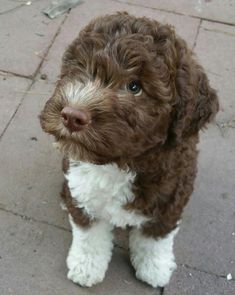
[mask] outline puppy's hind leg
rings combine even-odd
[[[79,225],[75,224],[71,216],[69,216],[69,220],[72,228],[73,240],[68,254],[67,261],[67,265],[69,270],[67,275],[73,282],[86,287],[90,287],[95,284],[101,282],[104,278],[109,262],[111,258],[113,245],[112,240],[113,239],[112,226],[102,221],[98,221],[92,224],[89,228],[80,227]]]

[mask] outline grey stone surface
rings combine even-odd
[[[128,250],[129,248],[129,229],[114,228],[114,244],[123,249]]]
[[[170,0],[150,0],[146,1],[138,0],[114,0],[123,3],[128,3],[136,5],[140,5],[145,8],[150,7],[161,10],[175,12],[180,14],[193,16],[213,20],[233,24],[235,24],[235,2],[232,0],[222,0],[224,1],[218,0],[176,0],[178,1]]]
[[[60,208],[59,203],[59,195],[62,183],[61,162],[61,155],[54,150],[49,136],[43,133],[40,126],[38,116],[44,105],[52,90],[52,86],[47,85],[45,81],[38,81],[37,85],[32,88],[29,93],[1,141],[0,146],[1,153],[0,154],[0,206],[6,209],[41,220],[63,226],[67,221],[67,217]]]
[[[65,262],[71,239],[71,233],[48,225],[28,220],[0,210],[0,228],[1,236],[0,259],[0,294],[3,295],[53,295],[76,294],[83,295],[87,294],[106,295],[126,295],[133,294],[140,295],[144,294],[149,295],[151,294],[158,295],[158,290],[151,288],[135,279],[133,270],[130,264],[128,254],[124,251],[118,249],[114,249],[114,254],[105,278],[103,282],[89,289],[80,287],[74,284],[66,278],[66,272],[67,270]]]
[[[6,126],[11,118],[14,114],[15,110],[19,104],[25,92],[30,84],[31,81],[25,79],[12,76],[2,73],[0,73],[0,90],[1,88],[0,97],[0,106],[1,104],[0,111],[0,137]]]
[[[213,87],[217,89],[221,104],[221,111],[217,117],[217,121],[221,123],[235,119],[235,101],[234,97],[235,89],[235,83],[231,82],[234,80],[235,72],[235,27],[203,21],[201,25],[195,49],[195,51],[198,56],[199,60],[207,72]]]
[[[178,261],[198,268],[204,270],[218,274],[225,275],[229,273],[235,274],[235,207],[234,198],[235,184],[234,180],[235,170],[235,134],[234,130],[235,124],[235,111],[234,98],[235,86],[231,79],[234,75],[235,67],[235,61],[233,57],[235,53],[234,42],[234,27],[211,23],[207,22],[203,22],[200,30],[195,49],[200,61],[204,66],[210,78],[212,85],[218,90],[221,106],[221,110],[216,119],[217,123],[213,125],[205,132],[201,134],[198,174],[197,180],[195,184],[195,191],[185,211],[182,227],[177,238],[176,246],[176,250]]]
[[[226,275],[231,272],[235,277],[235,209],[234,196],[235,184],[234,180],[235,170],[235,163],[234,159],[235,151],[235,134],[233,130],[229,130],[226,138],[222,137],[220,132],[216,126],[211,126],[209,130],[201,136],[199,160],[198,175],[195,185],[195,191],[185,211],[184,217],[181,226],[181,230],[177,237],[175,246],[177,261],[207,271],[222,275]]]
[[[165,287],[164,291],[164,295],[189,295],[187,294],[194,295],[234,295],[235,287],[235,281],[229,281],[225,278],[199,271],[194,270],[184,266],[179,266],[177,272],[174,273],[169,286]]]
[[[31,1],[32,5],[23,5],[19,8],[4,14],[0,14],[0,21],[1,25],[0,36],[1,41],[0,46],[0,56],[5,58],[0,58],[0,70],[12,72],[28,76],[33,75],[41,62],[42,58],[48,47],[59,26],[63,20],[64,16],[53,21],[49,19],[41,13],[41,9],[49,4],[47,0],[42,0],[40,1]],[[23,2],[17,1],[18,4]],[[13,2],[12,0],[7,2]]]
[[[182,16],[150,9],[144,9],[141,7],[122,4],[114,1],[106,0],[102,0],[102,5],[97,1],[86,0],[83,4],[72,10],[60,33],[56,39],[54,44],[51,49],[46,61],[42,66],[41,73],[47,74],[49,81],[53,82],[57,80],[59,74],[62,54],[67,46],[75,39],[82,27],[86,25],[91,19],[97,16],[115,12],[118,11],[126,11],[137,16],[146,16],[164,23],[169,23],[175,26],[178,34],[187,40],[190,46],[192,46],[196,36],[199,23],[199,19],[194,19],[187,16]]]

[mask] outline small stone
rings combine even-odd
[[[43,80],[46,80],[47,79],[47,75],[45,74],[41,74],[40,78]]]
[[[44,37],[45,35],[44,34],[36,33],[35,34],[40,37]]]
[[[221,195],[222,199],[225,199],[223,200],[228,199],[228,193],[222,193]]]
[[[124,280],[125,283],[129,285],[133,283],[132,282],[127,280]]]
[[[27,1],[25,4],[28,6],[32,4],[32,2],[31,1]]]
[[[37,137],[34,136],[30,138],[32,141],[37,141],[38,140]]]
[[[232,276],[230,272],[228,275],[227,273],[227,280],[229,280],[227,281],[232,280]]]

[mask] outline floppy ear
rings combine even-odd
[[[178,144],[183,138],[188,137],[196,133],[213,119],[219,108],[218,98],[215,90],[210,87],[208,79],[202,67],[197,64],[193,58],[191,51],[187,47],[184,41],[179,38],[176,42],[176,48],[178,57],[178,61],[176,71],[175,81],[176,95],[172,115],[172,121],[169,132],[169,142],[172,144]]]

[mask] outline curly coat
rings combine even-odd
[[[145,235],[156,237],[163,236],[172,231],[181,217],[182,211],[192,192],[197,169],[197,146],[199,135],[199,130],[213,119],[218,110],[218,99],[215,91],[210,86],[206,75],[203,69],[195,60],[191,50],[187,46],[185,41],[175,34],[173,27],[161,24],[157,21],[131,16],[126,13],[119,13],[95,19],[82,30],[79,35],[67,49],[63,57],[61,75],[53,95],[46,104],[41,114],[41,124],[44,131],[54,135],[59,144],[61,150],[69,157],[97,164],[116,163],[120,168],[133,170],[137,175],[132,189],[135,196],[133,201],[125,205],[126,210],[137,210],[151,219],[143,225],[142,230]],[[86,132],[79,134],[67,132],[61,124],[60,112],[68,102],[64,96],[64,87],[75,81],[86,84],[88,80],[97,84],[97,91],[92,100],[83,105],[91,114],[92,122]],[[89,218],[82,210],[74,206],[66,181],[62,194],[68,209],[75,222],[83,226],[88,226],[91,222]],[[124,87],[129,81],[140,81],[143,91],[138,97],[128,93]],[[64,172],[68,169],[67,156],[64,161]]]

